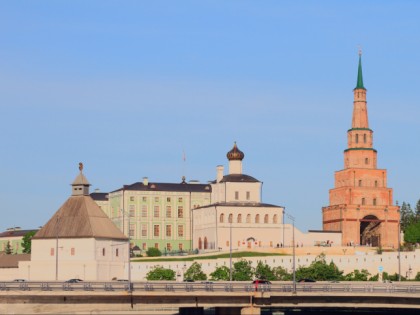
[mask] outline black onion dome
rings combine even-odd
[[[243,160],[244,156],[244,153],[238,149],[238,148],[235,141],[234,146],[227,154],[228,161],[229,160]]]

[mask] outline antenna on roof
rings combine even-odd
[[[185,151],[183,148],[183,153],[182,158],[183,162],[182,173],[183,174],[182,177],[182,182],[185,182],[186,178],[186,156]]]

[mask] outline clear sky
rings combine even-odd
[[[243,163],[244,172],[263,181],[263,201],[283,206],[296,217],[296,225],[303,230],[322,228],[321,207],[328,205],[328,190],[334,186],[334,172],[343,168],[343,155],[351,122],[353,96],[352,91],[356,84],[359,44],[363,49],[363,72],[368,101],[370,126],[374,131],[374,146],[378,151],[378,167],[388,169],[388,185],[394,189],[394,200],[415,203],[420,197],[420,109],[420,1],[213,1],[1,1],[0,6],[0,231],[10,227],[35,228],[44,224],[70,195],[70,184],[78,174],[78,162],[84,162],[84,172],[95,190],[111,191],[149,176],[149,181],[180,182],[181,176],[206,182],[215,178],[217,164],[227,165],[226,155],[235,140],[245,155]],[[187,156],[185,166],[182,160],[183,150]]]

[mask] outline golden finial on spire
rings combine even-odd
[[[81,162],[79,162],[79,169],[81,173],[83,170],[83,163]]]

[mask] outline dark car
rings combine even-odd
[[[12,281],[17,282],[26,282],[26,280],[24,279],[15,279]]]
[[[70,279],[65,282],[67,283],[78,283],[84,281],[80,279]]]
[[[306,278],[304,278],[297,281],[300,283],[311,283],[316,282],[315,280]]]
[[[271,282],[267,280],[263,279],[257,279],[252,282],[252,283],[254,287],[255,291],[265,291],[270,289]]]
[[[271,282],[267,280],[261,279],[256,279],[258,280],[254,280],[252,283],[256,285],[264,284],[265,285],[271,285]]]
[[[182,281],[187,282],[196,282],[192,279],[185,279]]]

